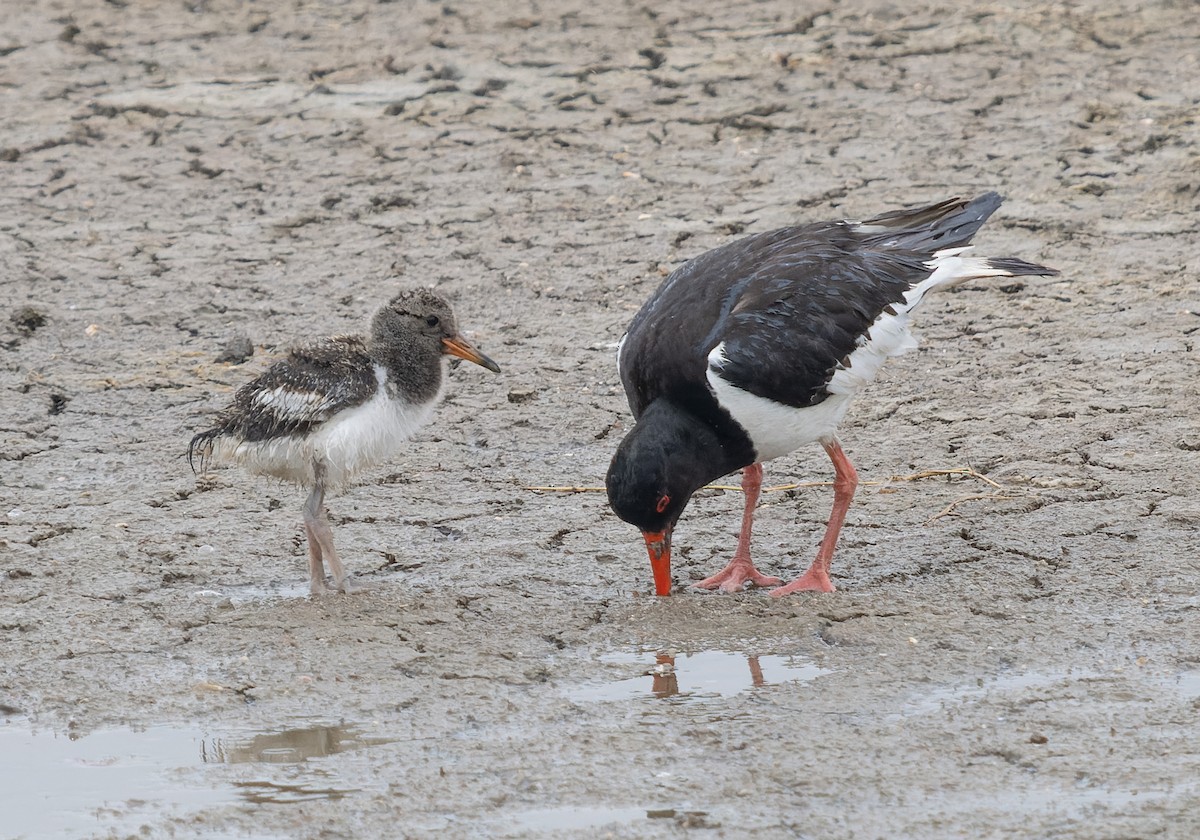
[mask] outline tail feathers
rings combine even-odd
[[[867,220],[859,225],[858,229],[867,234],[868,243],[877,247],[891,248],[919,253],[926,253],[967,246],[984,223],[1003,202],[999,193],[989,192],[970,200],[956,197],[931,205],[888,212]]]
[[[974,279],[1036,275],[1048,276],[1059,275],[1058,270],[1035,264],[1016,258],[987,258],[962,256],[963,252],[970,249],[960,248],[946,251],[939,251],[927,264],[933,271],[930,277],[920,285],[938,286],[958,283]]]
[[[1032,263],[1016,258],[990,258],[985,260],[989,267],[999,272],[1001,276],[1056,276],[1060,274],[1059,270],[1041,265]]]
[[[961,256],[968,248],[954,248],[937,252],[927,264],[932,270],[930,276],[910,289],[906,295],[909,310],[916,307],[927,292],[942,287],[952,286],[972,280],[994,277],[1006,277],[1036,275],[1050,276],[1059,274],[1058,270],[1014,258],[986,258]]]
[[[194,473],[202,473],[206,470],[212,459],[214,440],[222,434],[222,429],[214,428],[194,435],[189,444],[187,451],[187,458],[189,466]]]

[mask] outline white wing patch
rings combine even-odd
[[[318,417],[333,403],[328,394],[318,392],[300,391],[284,385],[267,390],[260,391],[254,395],[252,402],[254,406],[262,408],[285,420],[292,421],[302,421]]]
[[[800,408],[789,406],[751,393],[732,384],[718,374],[725,361],[723,341],[711,351],[708,357],[707,378],[719,403],[747,433],[753,443],[758,460],[765,461],[787,454],[804,445],[832,438],[848,407],[851,395],[832,395],[817,405]]]
[[[917,347],[918,343],[909,330],[909,314],[913,304],[893,304],[894,315],[884,311],[864,334],[858,338],[856,349],[849,354],[847,365],[839,365],[826,387],[829,393],[851,396],[874,379],[887,358],[900,355]]]
[[[427,403],[415,404],[390,396],[386,371],[377,365],[374,370],[379,387],[373,397],[366,402],[337,414],[306,435],[289,435],[257,441],[245,441],[223,437],[214,440],[214,456],[241,464],[251,472],[310,486],[316,481],[314,466],[318,461],[323,466],[325,484],[332,489],[345,484],[364,469],[386,459],[430,419],[443,393]],[[285,388],[263,392],[264,399],[277,401],[261,403],[279,413],[284,406],[289,410],[313,411],[320,408],[319,394],[289,391],[284,395],[277,394]]]
[[[905,302],[893,304],[882,312],[864,335],[859,337],[856,350],[849,355],[849,365],[839,367],[826,387],[830,393],[852,395],[873,380],[886,360],[916,348],[919,344],[909,329],[910,313],[919,306],[929,291],[973,279],[995,276],[1010,276],[1010,272],[992,267],[986,259],[960,256],[971,248],[968,246],[938,251],[926,264],[931,270],[931,275],[905,292]]]

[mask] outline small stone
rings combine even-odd
[[[10,316],[11,321],[24,335],[29,335],[47,323],[46,315],[30,306],[26,306],[16,309]]]
[[[239,336],[230,340],[215,359],[217,363],[241,364],[254,355],[254,345],[248,337]]]

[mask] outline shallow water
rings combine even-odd
[[[647,809],[637,807],[586,807],[564,806],[565,807],[533,809],[513,814],[511,818],[522,828],[543,831],[594,828],[600,828],[606,825],[630,823],[647,818]]]
[[[36,729],[26,720],[14,720],[0,726],[0,778],[7,800],[21,805],[5,808],[4,838],[76,837],[96,832],[133,831],[149,819],[186,815],[202,808],[248,801],[284,803],[338,798],[354,791],[337,787],[336,779],[284,784],[265,779],[238,780],[231,783],[213,778],[206,767],[234,764],[297,764],[390,740],[361,734],[354,726],[314,724],[287,730],[214,735],[200,728],[160,726],[139,730],[123,727],[99,730],[80,736]]]
[[[702,702],[735,696],[743,692],[791,682],[808,682],[828,672],[816,664],[797,656],[761,655],[720,651],[700,651],[691,653],[616,652],[599,657],[601,662],[619,665],[640,666],[638,675],[607,682],[583,685],[568,691],[570,698],[577,701],[620,701],[642,697],[668,699],[677,702]]]

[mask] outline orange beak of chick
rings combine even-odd
[[[446,353],[477,364],[495,373],[501,372],[499,366],[491,359],[476,348],[461,335],[456,335],[450,338],[442,338]]]

